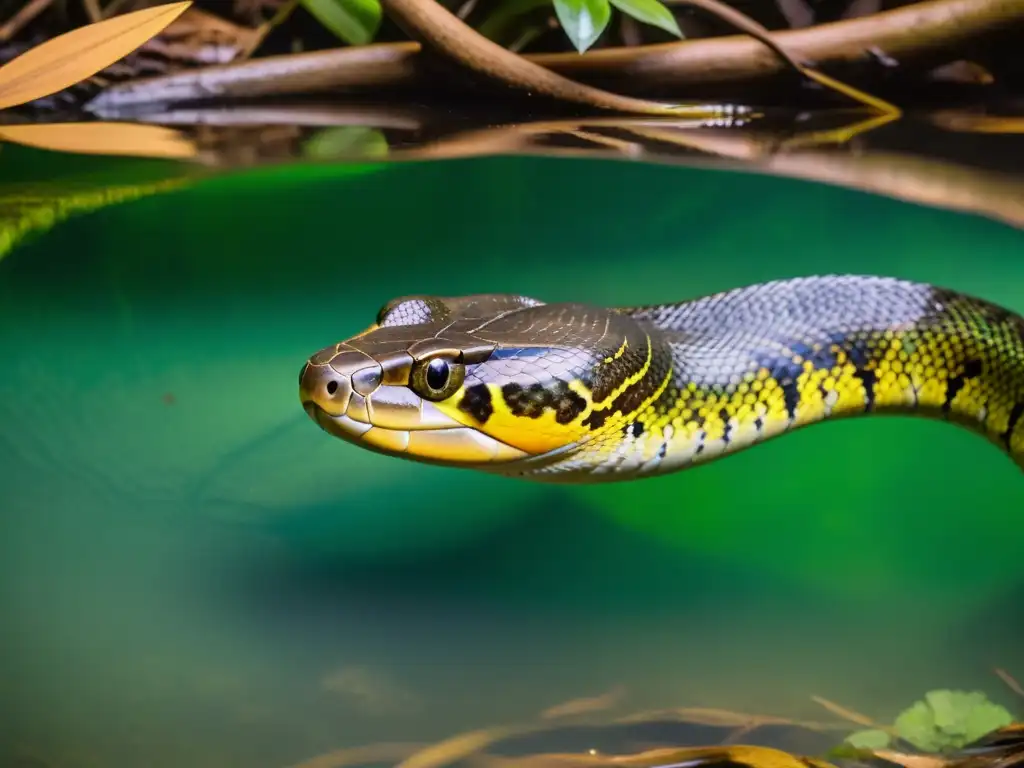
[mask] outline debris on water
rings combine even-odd
[[[526,736],[547,735],[552,745],[561,732],[580,728],[563,724],[562,718],[602,711],[615,706],[624,695],[624,688],[615,688],[601,695],[577,698],[544,710],[536,722],[480,728],[453,736],[434,744],[382,744],[338,750],[292,766],[296,768],[367,768],[387,762],[398,768],[445,768],[453,766],[480,768],[603,768],[613,766],[636,768],[707,768],[725,765],[749,768],[845,768],[882,764],[904,768],[1024,768],[1024,722],[1014,722],[1009,712],[979,692],[931,691],[901,714],[893,725],[878,724],[873,718],[817,695],[811,699],[843,719],[847,724],[796,720],[777,716],[761,716],[710,708],[678,708],[641,712],[604,722],[605,728],[673,722],[732,728],[719,745],[652,744],[649,737],[639,742],[632,738],[635,749],[614,752],[591,747],[576,751],[541,751],[509,755],[506,744]],[[748,737],[755,728],[770,725],[820,732],[843,730],[847,735],[824,756],[800,754],[773,746],[730,742],[738,732]],[[1005,670],[995,672],[1017,694],[1021,688]],[[850,733],[850,723],[869,729]]]

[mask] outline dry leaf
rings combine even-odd
[[[160,126],[110,122],[62,123],[0,126],[0,141],[8,141],[37,148],[55,151],[85,154],[120,155],[181,159],[197,157],[198,151],[192,141],[176,130]]]
[[[291,766],[289,768],[346,768],[366,763],[399,761],[423,747],[423,745],[411,743],[383,743],[365,746],[340,749]]]
[[[674,720],[690,724],[717,727],[739,727],[748,725],[754,722],[774,723],[776,722],[787,723],[791,722],[783,719],[735,712],[729,710],[710,708],[669,708],[658,710],[650,710],[619,718],[617,722],[625,723],[640,722],[647,722],[661,720]]]
[[[0,109],[26,103],[58,92],[84,80],[129,54],[160,32],[191,5],[191,0],[187,0],[129,13],[73,30],[32,48],[0,68]]]
[[[614,706],[624,695],[624,689],[619,686],[605,693],[594,697],[583,697],[571,700],[551,707],[543,711],[540,716],[543,719],[552,719],[589,713],[608,709]]]
[[[812,700],[833,713],[856,724],[875,729],[883,730],[891,733],[893,729],[889,726],[881,725],[872,720],[865,715],[847,708],[818,696],[811,696]]]
[[[402,761],[396,768],[436,768],[456,762],[488,746],[501,739],[524,732],[531,729],[507,727],[495,727],[461,734],[444,740],[419,751]]]

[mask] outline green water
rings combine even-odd
[[[0,265],[0,410],[0,765],[282,768],[331,749],[377,741],[434,740],[463,730],[527,718],[560,701],[625,686],[627,709],[673,706],[724,707],[779,715],[821,717],[809,696],[816,693],[886,720],[931,687],[977,687],[1010,704],[990,670],[997,665],[1024,676],[1023,479],[1012,463],[984,441],[950,426],[908,419],[869,419],[814,427],[698,469],[654,480],[588,488],[554,488],[388,459],[339,442],[317,429],[299,408],[296,377],[308,354],[366,327],[386,299],[402,294],[504,291],[614,305],[669,301],[769,279],[827,272],[879,273],[946,285],[1024,311],[1024,233],[992,222],[809,183],[703,170],[553,159],[492,159],[390,167],[364,174],[294,169],[222,178],[71,219],[14,250]]]

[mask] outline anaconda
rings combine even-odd
[[[953,290],[888,277],[831,275],[773,281],[675,303],[611,309],[577,303],[548,303],[518,295],[488,294],[459,297],[405,296],[388,302],[367,330],[312,355],[300,372],[300,398],[306,412],[327,432],[376,452],[431,463],[470,468],[550,482],[590,482],[628,479],[679,470],[739,451],[800,427],[837,418],[871,414],[912,414],[952,422],[985,436],[1024,469],[1024,319],[1004,307]]]

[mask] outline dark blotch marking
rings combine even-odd
[[[732,426],[729,422],[729,415],[726,407],[719,410],[719,417],[724,423],[723,440],[727,445],[730,441],[731,437]]]
[[[795,418],[797,406],[799,401],[799,391],[795,379],[791,376],[786,376],[778,380],[783,393],[785,407],[788,415],[791,420]]]
[[[565,382],[558,381],[547,387],[537,382],[527,387],[512,383],[502,386],[502,395],[512,414],[518,417],[538,418],[548,409],[554,410],[557,423],[566,425],[579,416],[586,409],[586,400],[568,387]]]
[[[644,426],[642,422],[637,421],[627,426],[627,430],[631,433],[633,438],[639,438],[643,434],[644,430]]]
[[[759,416],[755,418],[754,424],[756,428],[759,432],[763,430],[764,424],[764,420]]]
[[[1010,441],[1014,430],[1024,413],[1024,402],[1017,402],[1014,406],[1009,416],[1007,428],[1003,434],[1002,439],[1007,449],[1010,447]]]
[[[834,344],[845,352],[850,363],[857,368],[865,368],[869,359],[868,343],[866,337],[862,334],[833,333],[828,336],[830,342],[829,347]],[[833,353],[827,348],[828,358],[821,358],[830,360],[827,367],[831,368],[839,362]]]
[[[603,410],[593,410],[587,418],[582,422],[583,426],[593,430],[600,429],[604,424],[608,417],[612,413],[611,409],[605,409]]]
[[[875,402],[875,394],[874,389],[877,379],[877,375],[873,369],[862,368],[858,368],[854,371],[854,375],[861,381],[865,391],[865,412],[869,412],[873,410]]]
[[[479,384],[468,388],[459,404],[459,409],[468,414],[479,423],[486,423],[493,413],[493,406],[489,389],[485,384]]]
[[[518,417],[539,418],[551,401],[551,394],[539,383],[524,387],[518,384],[511,383],[502,386],[502,394],[512,414]]]
[[[756,351],[753,356],[758,365],[768,369],[772,378],[777,382],[783,393],[784,405],[790,420],[795,418],[796,410],[799,400],[799,392],[796,381],[803,371],[802,365],[789,358],[779,356],[776,352]],[[802,349],[806,347],[795,345]]]
[[[965,362],[963,373],[953,377],[948,381],[946,398],[941,409],[948,414],[951,410],[952,404],[956,396],[964,387],[968,379],[974,378],[980,375],[982,371],[982,364],[980,360],[973,359]]]
[[[558,398],[555,404],[556,418],[556,422],[560,424],[568,424],[580,415],[586,409],[586,400],[563,383],[560,383]]]

